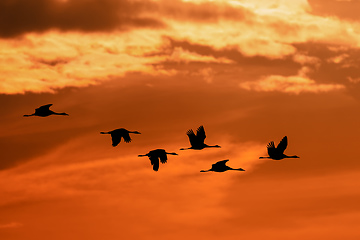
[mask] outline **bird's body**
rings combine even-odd
[[[122,137],[126,143],[132,142],[131,141],[131,139],[129,133],[140,134],[140,132],[136,131],[129,131],[123,128],[119,128],[121,129],[117,129],[107,132],[99,132],[102,134],[110,134],[112,139],[112,146],[114,147],[118,145],[121,141]]]
[[[152,167],[153,165],[153,170],[156,171],[158,171],[159,167],[159,162],[163,163],[163,164],[167,162],[167,154],[174,155],[179,155],[175,153],[169,153],[167,152],[163,149],[155,149],[144,155],[138,155],[139,157],[148,156],[151,162]]]
[[[30,115],[22,115],[25,117],[35,116],[46,117],[52,115],[64,115],[68,116],[68,114],[66,113],[58,113],[53,111],[48,108],[54,104],[46,104],[48,105],[44,105],[38,108],[36,108],[34,113]]]
[[[235,169],[232,168],[226,165],[226,162],[230,160],[223,160],[221,161],[216,162],[218,163],[212,164],[212,168],[208,170],[202,170],[199,172],[207,172],[211,171],[218,172],[224,172],[230,170],[245,171],[245,170],[241,168]]]
[[[287,147],[288,142],[287,137],[286,135],[280,142],[276,148],[275,145],[273,141],[272,141],[267,145],[268,155],[270,156],[266,157],[261,157],[258,159],[264,159],[266,158],[276,160],[280,160],[286,158],[299,158],[299,157],[295,155],[293,156],[288,156],[284,154],[284,152]]]
[[[205,127],[201,126],[197,129],[197,134],[195,135],[194,131],[191,129],[187,131],[187,133],[191,146],[192,147],[186,148],[182,148],[179,150],[185,150],[190,149],[201,150],[205,148],[220,148],[220,146],[219,145],[215,145],[211,146],[204,143],[204,141],[206,137],[205,133],[204,128]]]

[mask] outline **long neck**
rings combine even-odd
[[[218,145],[204,145],[208,148],[220,148],[220,146]]]
[[[66,113],[59,113],[53,112],[54,115],[69,115]]]
[[[100,134],[110,134],[110,132],[100,132]]]
[[[29,115],[22,115],[25,117],[35,116],[34,112],[33,114]]]
[[[149,156],[146,154],[144,155],[138,155],[138,157],[140,157]]]
[[[128,133],[141,134],[140,132],[136,131],[128,131]]]
[[[230,170],[242,171],[246,171],[245,170],[241,168],[235,169],[231,168]]]
[[[199,172],[208,172],[212,170],[210,170],[202,170]]]
[[[185,150],[192,149],[192,147],[188,147],[190,148],[182,148],[178,150]]]
[[[285,154],[284,158],[299,158],[299,157],[295,155],[291,156],[286,156]]]
[[[166,154],[173,155],[179,155],[176,153],[170,153],[166,152]]]

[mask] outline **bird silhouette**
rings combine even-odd
[[[100,132],[100,134],[111,134],[112,142],[112,146],[114,147],[118,145],[121,141],[121,138],[123,138],[126,143],[132,142],[131,141],[131,139],[129,133],[140,134],[141,134],[140,132],[136,131],[129,131],[123,128],[119,128],[121,129],[117,129],[107,132]]]
[[[53,104],[46,104],[48,105],[44,105],[38,108],[36,108],[34,113],[30,115],[22,115],[25,117],[35,116],[46,117],[50,115],[69,115],[66,113],[57,113],[49,109]]]
[[[167,154],[174,155],[179,155],[175,153],[169,153],[167,152],[163,149],[155,149],[144,155],[138,155],[138,157],[141,157],[148,156],[151,162],[152,167],[153,165],[153,170],[156,171],[158,171],[159,167],[159,158],[162,164],[163,164],[167,162]]]
[[[268,155],[270,156],[266,157],[259,157],[259,159],[265,159],[267,158],[275,160],[280,160],[286,158],[299,158],[299,157],[295,155],[293,156],[288,156],[284,154],[284,152],[287,147],[288,142],[287,137],[286,135],[280,142],[276,148],[274,142],[272,141],[267,145]]]
[[[232,168],[226,165],[226,162],[230,161],[228,159],[226,160],[218,161],[217,163],[213,164],[212,165],[211,169],[207,170],[202,170],[199,172],[207,172],[211,171],[218,172],[224,172],[228,170],[234,170],[241,171],[245,171],[245,170],[241,168],[235,169]]]
[[[184,150],[191,149],[200,150],[206,148],[212,148],[210,147],[221,148],[219,147],[221,146],[217,145],[210,146],[204,143],[205,137],[206,139],[205,131],[203,126],[201,126],[197,129],[197,133],[196,136],[192,129],[188,130],[187,133],[191,146],[192,147],[186,148],[182,148],[179,150]]]

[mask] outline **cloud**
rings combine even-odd
[[[299,71],[299,74],[294,76],[290,76],[272,75],[264,77],[262,79],[254,81],[248,81],[240,83],[239,86],[243,89],[251,91],[264,92],[272,92],[276,91],[281,92],[299,94],[305,92],[310,92],[314,93],[325,92],[340,90],[345,88],[345,86],[340,84],[318,84],[314,80],[307,78],[303,71],[306,71],[306,67]]]
[[[247,15],[251,15],[250,11],[240,7],[234,7],[230,5],[210,2],[200,3],[184,2],[179,0],[170,2],[164,1],[142,1],[120,0],[69,0],[65,1],[57,0],[13,0],[0,2],[0,37],[8,38],[32,32],[43,32],[54,29],[65,31],[98,32],[109,32],[117,30],[124,31],[136,28],[161,28],[166,26],[164,17],[171,19],[200,22],[216,22],[221,19],[244,20]]]
[[[342,62],[347,58],[350,56],[346,54],[342,54],[340,55],[339,55],[329,59],[327,59],[328,62],[332,62],[338,64]]]
[[[197,74],[203,78],[207,83],[212,83],[213,79],[214,72],[213,72],[212,68],[203,68],[199,70],[196,74]]]
[[[68,58],[57,57],[59,58],[48,59],[40,57],[34,57],[33,61],[36,63],[37,62],[41,64],[44,64],[50,66],[55,66],[60,65],[67,64],[72,60]]]
[[[165,24],[155,18],[151,18],[141,15],[146,8],[147,12],[155,7],[153,2],[146,1],[112,0],[71,0],[67,1],[51,0],[13,0],[9,1],[0,1],[0,37],[10,38],[29,32],[42,32],[53,29],[57,29],[65,31],[80,31],[87,32],[100,31],[125,30],[129,28],[146,27],[164,27]]]
[[[311,13],[322,16],[334,16],[341,19],[355,21],[359,21],[360,19],[357,9],[359,9],[360,7],[360,1],[356,0],[310,0],[308,1],[311,7]]]
[[[215,23],[221,20],[246,21],[251,19],[255,15],[244,7],[237,5],[232,5],[228,2],[206,1],[200,2],[175,0],[170,2],[168,1],[159,1],[157,7],[160,15],[179,21],[193,22],[208,23]]]
[[[340,84],[349,85],[348,78],[356,79],[360,77],[360,74],[358,69],[359,63],[360,49],[355,47],[351,47],[347,45],[343,45],[320,43],[308,42],[310,43],[295,44],[297,51],[301,53],[305,53],[310,56],[316,56],[320,61],[312,66],[308,63],[306,66],[315,68],[314,70],[307,73],[308,78],[316,80],[319,83],[325,83]],[[352,87],[346,89],[350,90]]]
[[[356,78],[348,77],[349,82],[354,83],[359,83],[360,82],[360,78]]]
[[[25,38],[21,40],[9,41],[4,40],[0,41],[0,63],[5,66],[0,70],[2,80],[0,83],[0,93],[12,94],[30,92],[54,92],[58,89],[66,87],[84,87],[98,83],[110,79],[114,76],[120,77],[129,72],[151,72],[155,74],[161,74],[161,71],[155,71],[149,63],[158,62],[157,58],[146,58],[134,55],[127,49],[133,45],[135,45],[139,42],[134,35],[134,40],[130,43],[124,43],[127,40],[115,34],[112,36],[112,40],[120,40],[116,42],[109,41],[108,36],[94,36],[93,39],[77,34],[67,34],[59,35],[55,33],[49,33],[40,37],[36,35],[29,35]],[[155,39],[149,42],[149,35],[146,40],[142,40],[141,46],[145,49],[155,49],[161,39]],[[154,45],[147,46],[149,43]]]
[[[131,72],[140,72],[152,75],[174,75],[176,71],[162,67],[164,62],[181,63],[213,63],[230,64],[234,62],[224,56],[214,56],[196,52],[180,47],[169,47],[168,41],[157,34],[146,30],[135,35],[120,36],[116,35],[95,35],[92,39],[87,36],[81,36],[77,34],[63,34],[49,33],[39,38],[35,35],[28,35],[24,40],[11,41],[1,40],[0,61],[5,67],[0,70],[0,74],[3,78],[0,84],[0,93],[13,94],[32,92],[49,92],[53,93],[62,88],[69,87],[85,87],[101,83],[116,78],[122,77]],[[20,47],[12,48],[15,44],[24,44]],[[83,44],[78,44],[79,39]],[[126,40],[131,38],[133,41]]]
[[[41,0],[15,0],[0,2],[0,15],[4,21],[0,21],[0,36],[7,37],[0,39],[0,75],[0,93],[7,94],[55,92],[66,87],[86,87],[122,77],[135,72],[153,76],[171,76],[184,70],[185,66],[189,69],[212,69],[200,73],[207,82],[213,81],[221,71],[220,67],[216,70],[214,65],[221,65],[222,69],[236,73],[242,72],[248,81],[256,79],[261,75],[276,78],[278,82],[302,85],[304,91],[311,91],[315,89],[311,79],[319,79],[312,76],[305,80],[290,74],[298,65],[319,67],[323,56],[300,50],[297,45],[301,44],[320,43],[333,49],[346,48],[349,53],[360,45],[355,23],[332,18],[313,15],[307,10],[309,6],[305,0],[299,0],[291,3],[281,0],[236,1],[175,1],[173,5],[164,1],[88,0],[49,1]],[[358,64],[347,52],[349,57],[340,59],[333,55],[324,57],[334,64],[349,67]],[[328,91],[328,86],[317,86],[317,91]],[[253,71],[257,66],[261,66],[261,71]],[[290,76],[286,82],[281,76]],[[353,73],[344,77],[356,77]],[[336,56],[341,56],[341,49]],[[339,70],[333,67],[333,71]]]
[[[213,63],[211,62],[230,64],[234,62],[230,60],[223,57],[217,58],[216,58],[212,56],[201,55],[197,53],[188,51],[183,49],[180,47],[174,47],[173,51],[169,57],[167,57],[165,61],[185,62],[198,62]]]
[[[319,65],[321,61],[318,57],[309,56],[304,54],[299,53],[295,53],[293,57],[293,61],[301,64],[302,65],[310,64],[311,65]]]
[[[21,223],[16,222],[13,222],[5,224],[0,224],[0,229],[3,229],[16,228],[22,227],[24,225]]]

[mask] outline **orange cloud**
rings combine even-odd
[[[22,226],[23,226],[23,224],[16,222],[13,222],[5,224],[0,224],[0,229],[16,228],[18,228]]]
[[[70,0],[66,1],[52,0],[15,0],[13,1],[2,1],[0,4],[0,37],[10,38],[31,32],[44,32],[52,29],[56,29],[66,31],[78,31],[91,32],[98,31],[127,30],[128,28],[147,27],[163,27],[166,25],[155,18],[150,18],[145,16],[141,16],[144,10],[149,11],[155,7],[153,2],[145,1],[113,0]]]
[[[212,56],[206,56],[198,54],[197,53],[188,51],[183,49],[179,47],[175,47],[172,52],[170,56],[166,59],[164,59],[168,61],[183,62],[187,63],[192,62],[198,62],[213,63],[211,62],[220,63],[230,64],[234,62],[230,60],[223,57],[217,58],[216,58]]]
[[[360,2],[357,0],[308,0],[309,4],[311,7],[311,13],[322,16],[334,16],[341,19],[356,21],[359,21],[360,19],[355,9],[359,9],[360,5]]]
[[[162,1],[141,2],[107,0],[101,3],[97,0],[65,1],[54,1],[35,0],[29,1],[18,0],[2,3],[5,10],[9,10],[3,17],[5,21],[0,22],[10,22],[22,12],[24,7],[29,7],[22,21],[14,21],[12,28],[0,24],[0,33],[7,37],[0,40],[0,64],[4,67],[0,68],[0,93],[7,94],[53,92],[68,87],[84,87],[97,84],[135,72],[146,74],[150,76],[167,76],[176,74],[180,71],[175,63],[185,63],[194,67],[198,64],[221,64],[230,69],[239,69],[240,62],[235,61],[241,57],[242,63],[248,59],[254,67],[262,62],[255,57],[267,58],[271,64],[277,60],[291,61],[297,64],[319,66],[321,56],[299,51],[296,44],[321,43],[333,49],[340,45],[351,50],[360,47],[359,34],[355,31],[360,23],[313,15],[309,10],[310,5],[304,0],[288,2],[283,0],[231,1],[177,1],[172,5]],[[262,75],[270,76],[262,80],[262,86],[267,85],[269,90],[269,81],[278,85],[286,85],[290,92],[314,91],[319,92],[340,88],[336,85],[316,85],[317,78],[310,79],[296,76],[282,77],[282,73],[269,70]],[[217,73],[212,67],[203,65],[200,69],[209,69],[200,73],[209,83]],[[327,58],[335,64],[344,64],[348,58]],[[256,89],[244,83],[246,89]],[[355,61],[345,66],[356,66]],[[27,22],[27,17],[36,20]],[[100,21],[91,21],[94,17]],[[292,90],[296,84],[298,90]],[[23,37],[8,38],[19,35]],[[188,49],[186,43],[192,44]],[[248,70],[243,69],[245,76]],[[173,67],[167,67],[169,62]]]
[[[299,94],[303,92],[310,92],[314,93],[334,91],[345,89],[345,86],[340,84],[318,84],[313,80],[308,78],[303,72],[304,68],[295,76],[288,76],[274,75],[263,77],[262,79],[254,81],[250,81],[244,82],[239,84],[240,87],[246,90],[252,90],[262,92],[272,92],[274,91]]]

